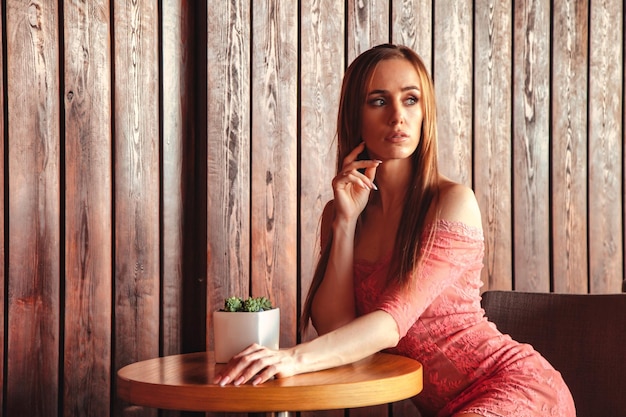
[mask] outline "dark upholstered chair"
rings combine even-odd
[[[533,293],[510,291],[488,291],[483,294],[482,304],[488,318],[504,333],[521,342],[529,343],[561,372],[572,393],[577,409],[577,417],[626,417],[626,294],[577,294]]]

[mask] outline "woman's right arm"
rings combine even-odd
[[[312,301],[311,310],[312,323],[319,335],[327,333],[355,319],[354,293],[352,273],[354,238],[356,223],[345,220],[336,220],[334,214],[334,203],[329,203],[322,219],[322,242],[329,239],[323,235],[328,234],[332,235],[331,247],[327,266],[323,279]]]
[[[379,161],[357,161],[358,154],[364,150],[364,144],[360,144],[343,160],[343,169],[333,180],[334,201],[324,209],[322,224],[322,243],[329,238],[323,235],[329,230],[324,225],[331,225],[330,230],[332,235],[330,252],[327,267],[322,281],[312,301],[311,310],[312,323],[319,335],[325,334],[350,322],[356,317],[354,298],[353,271],[354,243],[357,220],[367,204],[370,192],[374,188],[373,181]],[[365,168],[365,174],[358,172],[358,168]]]

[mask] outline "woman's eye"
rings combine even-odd
[[[385,100],[382,98],[375,98],[370,101],[370,104],[374,106],[378,106],[379,107],[384,105],[385,104]]]
[[[413,96],[408,98],[407,97],[406,103],[410,105],[417,104],[418,102],[418,98]]]

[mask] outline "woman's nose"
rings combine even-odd
[[[404,114],[402,105],[399,103],[395,103],[389,107],[390,110],[389,121],[391,125],[395,125],[403,123],[404,119]]]

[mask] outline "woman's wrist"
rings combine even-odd
[[[335,237],[343,235],[353,235],[355,230],[358,217],[353,219],[349,218],[340,217],[336,217],[332,224],[333,234]]]

